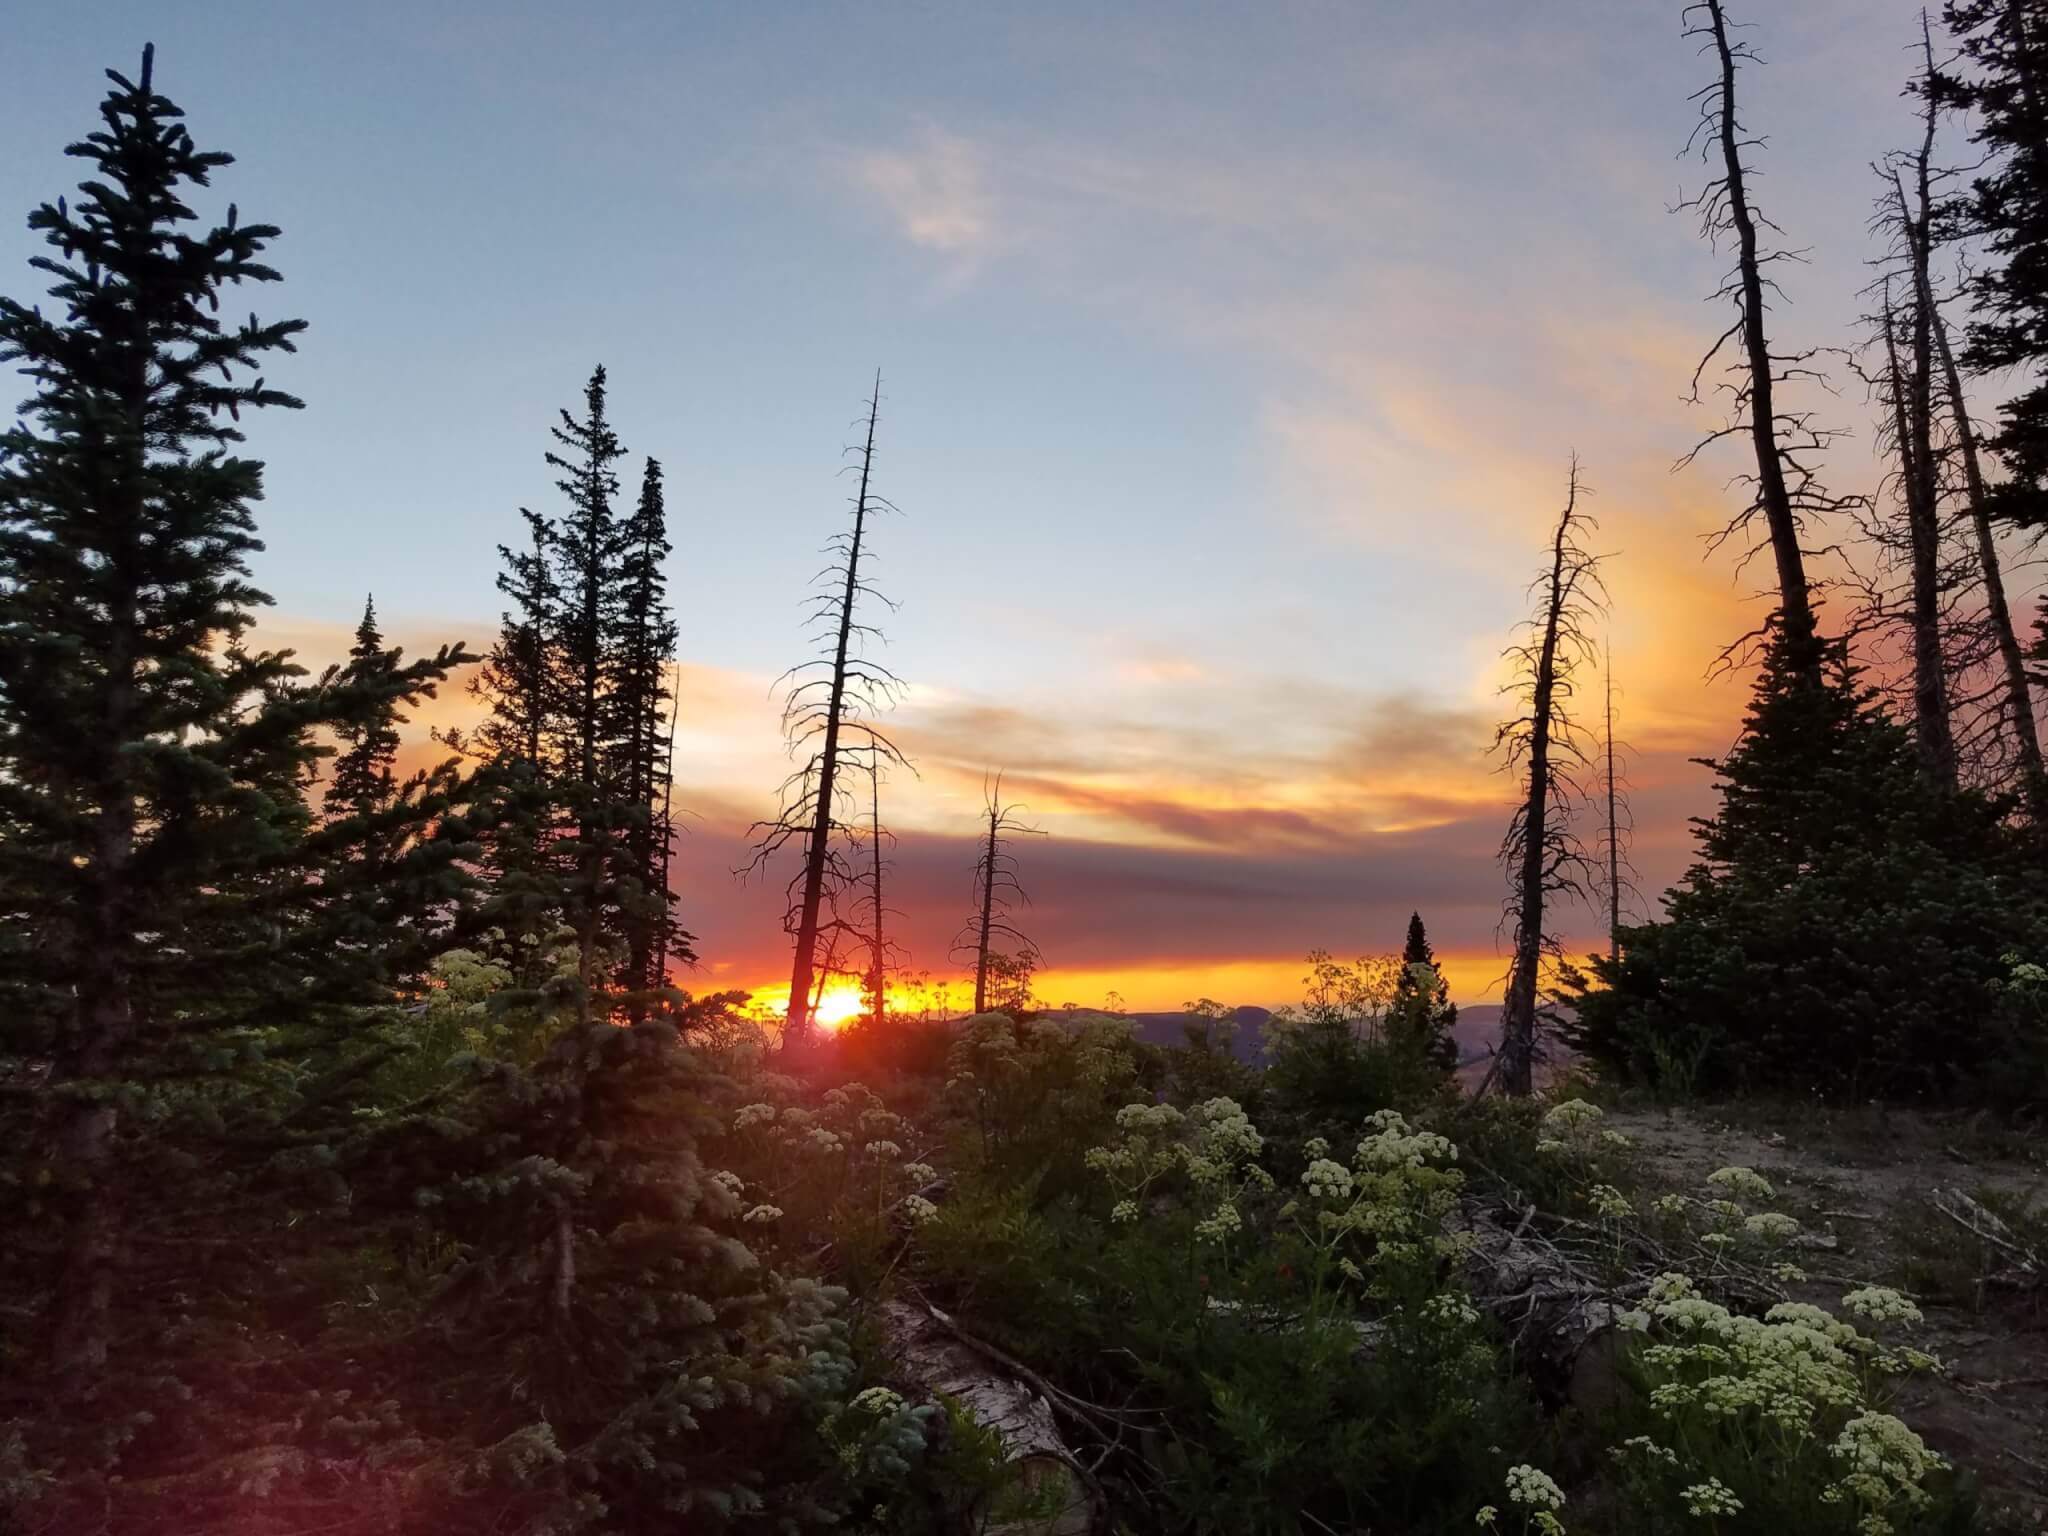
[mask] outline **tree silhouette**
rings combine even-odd
[[[1995,11],[1982,4],[1949,5],[1946,20],[1988,76],[1967,86],[1937,65],[1923,12],[1923,72],[1916,85],[1930,136],[1941,112],[1963,104],[1983,112],[1979,141],[2009,152],[2009,159],[1978,179],[1973,196],[1938,205],[1931,232],[1988,234],[1993,253],[2042,248],[2048,233],[2037,200],[2028,211],[2007,194],[2048,177],[2048,155],[2039,130],[2048,127],[2032,82],[2043,73],[2038,44],[2029,47],[2028,8],[2002,0]],[[1922,262],[1917,299],[1927,313],[1966,501],[1984,607],[1982,625],[1997,663],[1993,735],[2010,734],[2015,779],[2029,814],[2037,825],[2048,826],[2048,776],[2022,648],[2008,599],[1995,525],[1995,497],[1983,469],[1983,442],[1969,406],[1957,353],[1929,272]],[[2048,294],[2028,294],[2025,272],[2006,268],[1980,273],[1965,285],[1981,305],[1968,330],[1973,367],[2000,368],[2027,333],[2014,320],[2048,298]],[[2037,388],[2016,402],[2010,424],[2017,459],[2024,464],[2030,454],[2019,451],[2048,397]]]
[[[1522,794],[1499,852],[1512,880],[1503,918],[1512,928],[1513,946],[1496,1067],[1505,1092],[1522,1097],[1532,1092],[1541,976],[1545,961],[1558,955],[1558,945],[1545,929],[1546,904],[1553,895],[1584,896],[1591,865],[1572,823],[1584,797],[1574,775],[1589,765],[1588,745],[1569,710],[1577,674],[1590,656],[1588,624],[1603,600],[1597,558],[1579,543],[1581,534],[1597,525],[1578,508],[1582,492],[1576,454],[1570,462],[1567,498],[1552,540],[1548,568],[1531,587],[1537,614],[1525,625],[1529,637],[1506,650],[1517,674],[1506,690],[1522,711],[1499,727],[1493,749],[1503,755],[1505,769],[1520,775]]]
[[[663,563],[670,553],[661,464],[648,457],[635,510],[620,525],[615,579],[620,593],[605,654],[604,738],[606,783],[621,801],[626,820],[612,850],[618,889],[618,922],[625,949],[621,975],[631,1016],[644,1017],[650,994],[665,985],[668,957],[694,961],[690,935],[676,922],[668,879],[673,830],[670,818],[675,702],[665,683],[679,631],[668,604]]]
[[[1934,332],[1936,313],[1931,275],[1934,212],[1932,159],[1937,116],[1931,93],[1923,93],[1923,132],[1916,151],[1888,156],[1880,170],[1887,187],[1880,206],[1879,226],[1891,233],[1895,259],[1904,263],[1907,292],[1903,313],[1895,312],[1886,274],[1881,318],[1891,433],[1899,465],[1896,484],[1905,515],[1905,550],[1909,577],[1913,715],[1916,744],[1922,771],[1936,787],[1954,789],[1959,778],[1949,682],[1949,659],[1944,642],[1944,601],[1952,582],[1944,568],[1941,507],[1942,491],[1935,433]],[[1923,33],[1931,67],[1932,44]]]
[[[857,904],[856,919],[864,912],[867,924],[861,938],[869,957],[862,981],[873,1025],[880,1027],[887,1014],[887,986],[891,955],[897,949],[887,935],[887,920],[892,914],[885,901],[884,878],[888,862],[885,850],[895,837],[881,821],[879,792],[886,755],[871,731],[864,755],[869,792],[868,816],[865,837],[868,857],[861,901]]]
[[[1389,1034],[1402,1031],[1431,1062],[1448,1072],[1457,1065],[1458,1046],[1453,1031],[1457,1017],[1457,1006],[1450,1001],[1448,983],[1438,966],[1420,913],[1412,913],[1406,933],[1400,968],[1387,1014]]]
[[[1796,381],[1818,379],[1813,352],[1775,353],[1767,329],[1768,295],[1781,294],[1770,269],[1801,257],[1795,250],[1766,247],[1764,237],[1782,232],[1758,211],[1750,195],[1744,152],[1763,143],[1744,129],[1736,105],[1738,66],[1759,60],[1748,42],[1732,39],[1722,0],[1696,0],[1684,7],[1685,34],[1715,59],[1716,79],[1693,96],[1700,118],[1686,146],[1719,170],[1699,193],[1679,206],[1698,215],[1703,236],[1717,251],[1732,240],[1736,262],[1713,298],[1731,302],[1736,317],[1702,358],[1693,375],[1691,398],[1698,402],[1702,377],[1732,343],[1738,352],[1718,387],[1729,399],[1729,418],[1678,461],[1687,466],[1709,446],[1730,438],[1747,437],[1755,459],[1755,472],[1738,477],[1751,493],[1748,503],[1715,538],[1716,547],[1735,537],[1743,539],[1742,562],[1768,544],[1776,574],[1777,604],[1772,620],[1794,640],[1793,654],[1812,677],[1819,677],[1820,653],[1813,643],[1818,632],[1802,542],[1806,522],[1854,503],[1830,496],[1818,485],[1811,462],[1837,435],[1815,424],[1810,413],[1784,409],[1777,392]],[[1723,654],[1732,659],[1758,636],[1753,633],[1735,641]],[[1760,540],[1749,533],[1760,517],[1766,530]]]
[[[1627,896],[1635,892],[1636,871],[1629,858],[1628,843],[1635,829],[1622,762],[1626,749],[1617,738],[1612,648],[1610,640],[1603,650],[1603,726],[1601,744],[1604,772],[1605,815],[1599,839],[1597,875],[1607,909],[1610,961],[1620,958],[1623,905]]]
[[[346,749],[336,757],[323,802],[323,811],[329,820],[349,817],[366,820],[390,803],[395,792],[394,767],[400,736],[398,728],[405,720],[391,701],[367,719],[339,726],[335,733]],[[344,672],[352,680],[372,681],[397,665],[398,653],[386,651],[375,614],[373,598],[367,598]]]
[[[227,215],[208,229],[188,204],[233,157],[197,148],[177,106],[155,89],[150,48],[134,80],[111,70],[97,130],[69,150],[92,167],[77,200],[40,205],[27,221],[51,249],[31,264],[50,278],[55,315],[0,297],[0,357],[33,380],[33,392],[0,440],[0,928],[0,996],[8,1014],[5,1055],[33,1060],[48,1087],[6,1131],[25,1146],[47,1189],[25,1208],[8,1194],[0,1223],[32,1240],[0,1244],[0,1277],[29,1318],[15,1335],[36,1345],[11,1373],[83,1405],[97,1399],[110,1357],[125,1353],[123,1386],[162,1402],[159,1341],[193,1324],[191,1294],[232,1295],[225,1253],[200,1283],[148,1239],[207,1205],[232,1207],[235,1177],[287,1147],[312,1160],[332,1151],[305,1125],[281,1131],[282,1082],[251,1088],[237,1075],[260,1035],[314,1054],[362,1004],[389,1000],[388,978],[335,938],[362,910],[321,887],[332,861],[304,798],[323,732],[367,732],[471,658],[454,646],[412,663],[306,681],[288,653],[250,650],[244,641],[265,598],[248,580],[264,466],[237,452],[247,414],[301,405],[262,375],[273,354],[291,352],[304,321],[222,323],[226,291],[279,278],[262,256],[278,229]],[[405,890],[445,897],[416,863]],[[459,842],[440,841],[434,867],[451,874]],[[429,823],[447,808],[439,799],[409,810]]]
[[[1019,836],[1045,836],[1044,831],[1021,820],[1022,806],[1002,801],[1000,773],[991,784],[984,783],[986,828],[974,872],[975,909],[954,944],[954,954],[972,954],[975,965],[974,1013],[987,1012],[991,976],[1008,977],[1014,993],[1016,967],[1023,967],[1027,994],[1029,972],[1037,966],[1038,946],[1015,925],[1015,907],[1031,903],[1020,881],[1012,841]],[[1014,954],[999,954],[993,946],[1001,939],[1016,945]]]
[[[802,1050],[810,1039],[816,989],[836,962],[838,933],[847,923],[834,909],[856,876],[839,843],[851,840],[851,818],[839,805],[849,788],[842,776],[848,727],[858,726],[867,736],[868,750],[887,762],[904,763],[901,753],[875,726],[872,717],[893,701],[901,685],[893,673],[864,654],[864,642],[880,638],[880,631],[857,618],[862,597],[895,606],[863,578],[869,519],[893,508],[873,487],[880,378],[878,371],[864,415],[863,441],[849,449],[857,479],[849,526],[827,542],[831,562],[820,573],[808,624],[821,646],[821,655],[786,672],[783,729],[790,754],[803,760],[783,783],[776,819],[755,824],[751,870],[761,869],[791,843],[802,848],[803,861],[789,883],[785,925],[795,939],[784,1039],[785,1049]],[[827,943],[825,963],[820,965],[820,941]]]

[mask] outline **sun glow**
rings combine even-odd
[[[868,1006],[864,991],[857,981],[845,978],[834,978],[825,984],[811,1016],[818,1027],[828,1031],[836,1031],[867,1015]],[[777,1019],[786,1017],[788,1011],[789,987],[785,985],[759,989],[753,994],[755,1007],[760,1014]],[[888,997],[888,1006],[891,1012],[900,1011],[907,1001],[891,988]]]

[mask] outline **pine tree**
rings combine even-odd
[[[335,760],[322,808],[330,821],[345,816],[366,821],[390,803],[395,794],[394,766],[400,741],[399,727],[406,719],[389,703],[368,720],[342,726],[335,732],[346,748]],[[376,619],[373,598],[367,598],[344,671],[349,680],[371,681],[395,668],[398,653],[386,651]]]
[[[1810,1090],[1833,1096],[1945,1094],[1995,1065],[1987,1053],[1994,987],[2007,969],[2001,955],[2037,945],[2043,918],[2041,881],[1993,801],[1936,787],[1922,774],[1911,734],[1881,709],[1835,645],[1816,662],[1787,654],[1791,641],[1780,636],[1768,650],[1739,743],[1714,768],[1723,797],[1717,815],[1697,823],[1701,859],[1665,899],[1666,921],[1624,929],[1621,959],[1590,961],[1599,985],[1575,996],[1574,1043],[1628,1075],[1702,1089],[1755,1088]]]
[[[556,484],[571,505],[550,540],[558,587],[562,749],[556,788],[566,838],[561,848],[565,915],[577,939],[579,1006],[592,1016],[602,968],[601,943],[617,925],[616,855],[629,819],[609,749],[609,686],[617,658],[614,648],[623,616],[623,594],[617,577],[624,539],[613,504],[619,489],[614,464],[626,454],[608,420],[606,370],[595,368],[584,390],[585,414],[580,420],[565,410],[552,434],[560,450],[547,453],[547,462],[561,474]]]
[[[667,751],[675,703],[665,683],[679,632],[668,605],[663,563],[669,553],[661,464],[648,458],[636,509],[621,527],[616,578],[621,594],[607,656],[605,779],[620,798],[627,820],[613,855],[625,954],[620,980],[635,1000],[629,1003],[637,1018],[645,1009],[644,995],[666,985],[664,956],[693,961],[690,938],[673,917],[674,898],[666,883],[673,829],[669,821],[670,767]]]
[[[2048,347],[2048,4],[2041,0],[1949,0],[1942,13],[1970,73],[1942,71],[1929,93],[1939,102],[1968,108],[1975,116],[1974,141],[1992,158],[1975,180],[1963,220],[1994,258],[1971,281],[1974,308],[1961,361],[1975,374],[2037,368]],[[2048,519],[2048,382],[2035,378],[2003,406],[1999,428],[1990,441],[2011,472],[2011,483],[1997,494],[2003,513],[2031,526]]]
[[[0,354],[33,380],[33,395],[0,443],[0,926],[26,941],[0,949],[10,1055],[38,1060],[47,1085],[5,1137],[42,1169],[36,1180],[0,1179],[8,1314],[10,1375],[88,1405],[117,1357],[128,1392],[97,1407],[111,1419],[168,1407],[159,1342],[246,1278],[224,1251],[201,1286],[151,1234],[188,1229],[193,1209],[235,1210],[222,1185],[286,1151],[318,1161],[317,1090],[304,1074],[255,1068],[264,1057],[318,1061],[323,1027],[390,996],[383,980],[333,937],[358,914],[334,908],[316,880],[332,851],[319,845],[303,791],[322,752],[316,732],[365,732],[467,659],[456,647],[408,664],[308,684],[287,653],[251,650],[244,640],[265,597],[247,580],[263,466],[236,452],[248,414],[300,404],[263,378],[265,359],[291,350],[303,321],[223,323],[216,316],[228,289],[278,278],[261,257],[278,230],[237,216],[206,229],[185,201],[233,157],[199,149],[154,80],[152,51],[134,80],[112,71],[98,130],[69,151],[92,167],[77,203],[43,204],[29,218],[52,252],[37,258],[61,318],[0,298]],[[417,807],[435,845],[405,876],[414,891],[452,873],[461,831],[441,797]],[[43,1413],[35,1432],[58,1433],[63,1416]],[[109,1427],[101,1445],[118,1448],[128,1431]]]
[[[476,732],[474,745],[479,754],[500,765],[519,764],[543,783],[552,777],[558,732],[557,709],[562,689],[557,680],[558,659],[553,645],[561,600],[549,557],[555,527],[549,520],[524,508],[520,512],[528,528],[529,544],[519,551],[500,544],[498,551],[502,565],[496,584],[513,605],[503,613],[500,636],[471,681],[470,693],[491,706],[491,716]]]
[[[2008,605],[1993,529],[1995,518],[2039,528],[2048,517],[2048,385],[2037,366],[2048,351],[2048,6],[2037,0],[1950,0],[1943,17],[1973,72],[1969,77],[1936,67],[1929,39],[1920,89],[1931,122],[1944,107],[1962,106],[1975,112],[1975,141],[1991,158],[1962,205],[1943,209],[1952,232],[1976,235],[1994,257],[1966,286],[1975,305],[1959,361],[1937,308],[1934,336],[1963,463],[1987,612],[2001,670],[2003,723],[2015,740],[2019,783],[2035,824],[2048,827],[2048,773],[2016,624]],[[2030,367],[2034,383],[2005,405],[1998,431],[1985,444],[2004,461],[2010,477],[1995,485],[1985,476],[1961,377],[1963,366],[1979,374],[2005,374],[2016,365]],[[2048,635],[2048,604],[2040,624]]]
[[[1389,1032],[1412,1040],[1428,1059],[1447,1072],[1456,1067],[1458,1046],[1453,1032],[1457,1017],[1457,1006],[1450,1001],[1448,982],[1439,968],[1420,913],[1411,913],[1392,1002],[1388,1011]]]
[[[480,760],[482,871],[488,892],[478,919],[512,974],[528,986],[540,983],[545,941],[561,910],[561,883],[553,856],[554,791],[560,764],[560,656],[555,642],[561,599],[549,555],[555,527],[547,518],[522,507],[529,542],[518,550],[500,544],[498,586],[511,605],[502,613],[499,637],[470,682],[471,695],[489,704],[491,714],[468,739],[450,732],[449,744]]]

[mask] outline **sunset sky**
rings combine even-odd
[[[1755,621],[1749,581],[1701,542],[1731,509],[1732,456],[1673,474],[1672,462],[1720,418],[1681,399],[1696,356],[1727,321],[1703,302],[1724,267],[1673,206],[1705,173],[1680,157],[1706,67],[1680,35],[1679,0],[1371,0],[1168,5],[191,3],[16,6],[0,65],[0,292],[39,293],[21,214],[76,182],[62,143],[90,129],[104,65],[133,69],[145,39],[202,145],[237,154],[218,191],[286,232],[271,254],[287,279],[249,302],[312,327],[272,377],[309,406],[256,421],[250,449],[271,465],[258,579],[278,600],[264,634],[330,660],[373,590],[393,640],[490,642],[498,622],[494,545],[517,536],[517,508],[559,505],[541,457],[550,420],[604,362],[624,443],[667,467],[685,681],[677,792],[694,814],[676,876],[708,988],[787,981],[779,878],[742,887],[731,876],[784,768],[772,682],[807,653],[799,624],[818,548],[845,517],[840,453],[875,367],[884,372],[878,487],[901,508],[875,535],[892,667],[912,684],[893,725],[919,772],[884,786],[912,963],[939,971],[966,907],[983,774],[997,769],[1048,836],[1022,850],[1050,1000],[1166,1007],[1199,995],[1270,1005],[1297,998],[1306,950],[1386,950],[1419,907],[1464,1000],[1497,998],[1498,842],[1512,788],[1487,759],[1501,665],[1575,448],[1597,497],[1645,892],[1682,871],[1708,776],[1686,760],[1729,744],[1743,688],[1706,679],[1716,650]],[[1877,155],[1908,140],[1917,0],[1747,0],[1767,68],[1745,75],[1745,118],[1769,137],[1756,194],[1810,261],[1785,273],[1784,342],[1828,346],[1856,340]],[[1874,485],[1863,391],[1844,373],[1825,416],[1859,435],[1835,456],[1838,490]],[[1575,911],[1560,926],[1587,940],[1599,920]]]

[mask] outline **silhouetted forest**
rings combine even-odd
[[[721,895],[673,877],[691,773],[677,671],[693,640],[668,584],[702,532],[647,447],[621,442],[606,367],[569,379],[495,559],[502,621],[486,652],[389,647],[371,595],[345,659],[317,672],[266,644],[250,560],[290,519],[264,510],[263,444],[302,339],[272,226],[236,207],[235,164],[175,102],[177,58],[110,70],[73,190],[28,213],[43,253],[0,311],[0,358],[27,391],[0,443],[0,1522],[6,1532],[1375,1532],[2021,1532],[2048,1511],[2048,1226],[2038,1140],[2048,1101],[2048,606],[2025,613],[2020,574],[2048,525],[2048,0],[1951,0],[1902,46],[1901,148],[1874,143],[1868,337],[1846,355],[1793,340],[1798,209],[1768,206],[1766,138],[1744,95],[1774,16],[1673,0],[1674,38],[1699,51],[1684,211],[1727,267],[1694,375],[1701,452],[1741,455],[1712,558],[1769,575],[1754,632],[1687,637],[1751,692],[1683,878],[1633,923],[1625,707],[1601,648],[1611,616],[1592,465],[1559,443],[1552,531],[1529,555],[1528,622],[1503,644],[1500,1028],[1476,1042],[1418,911],[1390,952],[1349,963],[1314,949],[1300,1005],[1257,1017],[1204,998],[1171,1017],[1045,1003],[1029,902],[1037,819],[993,763],[959,873],[964,920],[951,956],[911,956],[891,902],[889,797],[917,768],[888,719],[906,684],[879,659],[892,594],[874,585],[891,445],[882,375],[847,382],[860,401],[840,510],[793,507],[826,551],[779,696],[791,770],[738,878],[786,889],[787,1008],[700,986],[694,925]],[[1824,484],[1830,444],[1854,427],[1875,436],[1886,473],[1871,491]],[[431,767],[399,769],[439,693],[473,697],[484,723],[435,735]],[[972,1011],[913,1005],[900,978],[935,961],[972,989]],[[861,989],[854,1019],[820,1013],[832,982]],[[1591,912],[1603,948],[1575,955],[1561,936]]]

